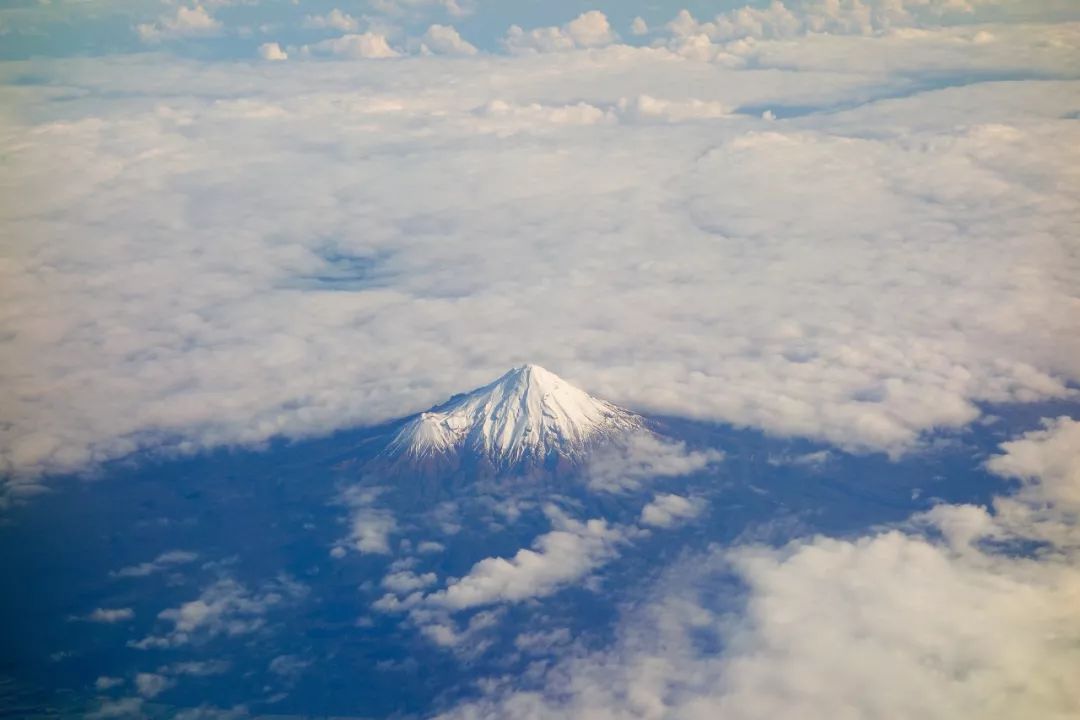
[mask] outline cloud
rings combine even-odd
[[[561,27],[543,27],[526,31],[516,25],[511,26],[502,42],[507,51],[514,53],[532,53],[555,52],[609,45],[617,40],[617,36],[612,29],[605,14],[593,9],[584,13]]]
[[[373,506],[383,489],[354,487],[347,490],[343,495],[342,500],[350,509],[350,532],[349,539],[354,548],[362,553],[375,554],[390,554],[390,537],[398,528],[396,520],[389,510]]]
[[[325,40],[312,44],[303,46],[302,50],[306,55],[325,56],[333,56],[348,59],[384,59],[398,57],[399,53],[390,46],[385,35],[373,32],[364,32],[344,35],[340,37]]]
[[[656,478],[686,475],[702,471],[710,466],[723,460],[723,453],[714,449],[688,450],[684,442],[674,442],[651,433],[642,432],[631,435],[625,441],[597,451],[590,459],[586,472],[588,487],[596,492],[625,492],[639,489],[645,481]]]
[[[276,42],[262,43],[258,48],[259,57],[264,60],[273,61],[279,61],[288,59],[288,53]]]
[[[659,494],[641,510],[640,522],[645,525],[662,528],[669,528],[684,520],[692,519],[702,511],[701,501],[687,498],[676,494]]]
[[[569,583],[579,580],[615,556],[617,546],[626,540],[625,530],[609,525],[603,518],[581,522],[568,518],[550,508],[549,513],[558,529],[537,537],[531,549],[521,549],[511,558],[491,557],[477,562],[467,575],[448,584],[446,588],[426,596],[426,603],[456,611],[502,602],[518,602],[530,598],[550,595]]]
[[[229,662],[221,660],[206,660],[204,661],[188,661],[173,663],[159,668],[157,672],[161,674],[169,675],[184,676],[205,677],[223,674],[230,668]]]
[[[441,543],[434,541],[422,541],[417,546],[417,552],[421,554],[435,554],[443,552],[445,550],[445,546]]]
[[[99,676],[96,680],[94,685],[95,689],[102,691],[114,688],[124,684],[124,680],[122,678],[106,676]]]
[[[113,700],[102,700],[99,708],[86,714],[87,720],[102,720],[110,718],[141,717],[142,713],[143,699],[139,697],[130,697]]]
[[[134,611],[130,608],[96,608],[85,618],[89,621],[93,622],[111,624],[128,621],[134,618]]]
[[[254,593],[233,578],[223,578],[205,588],[197,599],[186,602],[175,608],[169,608],[160,612],[158,617],[172,625],[167,633],[148,636],[129,645],[141,649],[171,648],[219,636],[235,636],[253,633],[264,626],[267,613],[275,607],[296,601],[306,593],[306,587],[287,578],[278,578]]]
[[[731,109],[721,102],[692,99],[688,101],[675,101],[660,99],[647,95],[640,95],[633,99],[621,98],[616,106],[623,115],[640,120],[658,119],[670,122],[678,122],[697,119],[711,119],[731,117]]]
[[[110,573],[111,576],[124,578],[131,577],[145,577],[175,566],[191,563],[199,557],[196,553],[178,550],[173,550],[161,554],[151,561],[125,567]]]
[[[209,13],[203,5],[197,4],[190,6],[180,5],[177,9],[174,16],[162,16],[157,22],[140,24],[136,26],[136,31],[140,39],[145,43],[155,43],[182,38],[214,35],[222,31],[222,24]]]
[[[463,39],[455,28],[451,26],[432,24],[421,38],[423,48],[432,53],[443,55],[475,55],[478,51],[476,47]]]
[[[987,461],[987,469],[999,475],[1020,479],[1026,483],[1018,495],[1019,499],[1031,503],[1048,504],[1058,511],[1080,517],[1080,422],[1066,416],[1044,421],[1044,429],[1026,433],[1023,437],[1001,444],[1002,453]]]
[[[1065,272],[1077,209],[1074,111],[1076,26],[996,23],[855,36],[809,35],[796,42],[761,40],[727,50],[746,66],[702,63],[662,48],[604,47],[589,53],[474,58],[465,64],[421,56],[355,70],[347,62],[275,67],[183,63],[157,58],[41,62],[46,82],[86,92],[60,107],[22,89],[23,108],[2,141],[12,177],[0,232],[11,238],[0,271],[0,435],[0,473],[19,482],[46,473],[81,471],[141,450],[180,453],[318,434],[401,416],[488,381],[518,362],[538,362],[599,396],[643,412],[693,417],[826,441],[854,451],[908,452],[933,428],[958,428],[979,417],[981,404],[1067,396],[1080,373],[1075,273]],[[649,119],[618,109],[645,96],[663,104],[665,114]],[[733,118],[694,119],[685,108],[730,108]],[[91,98],[131,98],[106,112]]]
[[[295,655],[280,655],[272,659],[268,669],[274,674],[285,677],[294,677],[302,673],[305,669],[311,665],[310,661],[306,661]]]
[[[996,499],[992,509],[967,505],[941,505],[901,526],[850,539],[820,537],[798,540],[780,549],[755,546],[717,549],[687,559],[658,582],[651,600],[624,618],[615,647],[586,655],[565,654],[535,691],[512,683],[491,683],[486,698],[457,707],[444,718],[631,718],[902,717],[953,718],[1069,717],[1080,707],[1080,691],[1072,680],[1080,670],[1080,620],[1075,611],[1080,582],[1080,558],[1076,519],[1067,497],[1080,445],[1069,444],[1072,422],[1061,419],[1004,446],[989,466],[1038,480],[1015,495]],[[1056,540],[1035,551],[1019,551],[1017,541],[1054,538],[1045,526],[1057,528]],[[1040,510],[1026,515],[1000,511],[1010,501]],[[745,592],[745,604],[736,618],[732,599]],[[732,571],[740,577],[743,588],[731,586]]]
[[[137,691],[144,698],[153,698],[174,685],[175,681],[162,675],[151,673],[137,673],[134,680]]]
[[[437,582],[437,576],[431,572],[419,574],[406,570],[389,574],[382,579],[381,585],[388,590],[398,594],[407,594],[427,587]]]
[[[700,22],[687,10],[681,10],[665,28],[675,39],[682,40],[704,37],[712,41],[727,41],[745,39],[784,39],[812,33],[867,35],[900,27],[914,26],[926,21],[936,22],[946,15],[962,17],[973,13],[976,5],[1001,4],[997,1],[971,3],[964,0],[860,0],[841,2],[833,0],[776,0],[763,7],[747,5],[716,15],[712,21]]]
[[[465,0],[461,3],[456,0],[373,0],[373,5],[376,10],[394,16],[425,16],[434,8],[454,17],[464,17],[471,14],[475,11],[474,3],[470,0]]]
[[[360,26],[359,20],[337,8],[335,8],[325,15],[306,15],[302,24],[305,28],[318,29],[333,29],[348,33],[354,32],[358,30]]]

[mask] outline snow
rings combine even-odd
[[[576,460],[598,442],[641,427],[641,418],[628,411],[592,396],[542,367],[530,364],[512,369],[494,382],[421,414],[404,426],[389,446],[391,452],[421,460],[462,451],[474,453],[504,467],[528,460],[541,461],[553,454]]]

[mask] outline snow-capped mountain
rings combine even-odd
[[[540,366],[530,364],[512,369],[492,383],[451,400],[417,416],[403,426],[388,446],[387,455],[425,466],[472,460],[499,469],[578,461],[594,446],[641,427],[643,420],[631,412],[594,397]]]

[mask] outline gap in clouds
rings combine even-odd
[[[1037,418],[1076,410],[1074,405],[1038,404],[987,408],[1000,421],[941,436],[898,463],[881,456],[850,456],[816,443],[767,438],[759,432],[673,418],[662,420],[666,432],[695,448],[723,448],[723,460],[687,475],[649,478],[631,492],[593,491],[582,478],[560,488],[523,486],[492,495],[462,491],[431,506],[383,489],[367,503],[396,522],[385,552],[331,552],[348,532],[350,509],[339,502],[340,490],[386,480],[362,477],[363,459],[380,448],[375,429],[347,431],[326,439],[275,443],[261,451],[221,450],[196,458],[116,464],[101,483],[72,479],[24,510],[21,522],[0,528],[0,540],[12,572],[27,579],[23,593],[0,600],[0,616],[21,619],[12,646],[23,660],[18,684],[25,691],[51,683],[86,689],[100,676],[128,678],[135,669],[175,679],[154,701],[182,705],[208,697],[276,712],[303,711],[315,697],[336,713],[414,708],[419,713],[470,696],[473,679],[520,669],[522,682],[541,682],[543,668],[569,653],[602,652],[616,641],[624,611],[643,602],[666,567],[715,545],[780,544],[816,533],[855,538],[875,525],[895,523],[938,503],[986,502],[1012,485],[977,468],[1016,427],[1038,427]],[[454,612],[436,620],[452,630],[459,644],[439,645],[401,613],[378,611],[375,602],[389,590],[379,580],[395,575],[402,598],[410,591],[403,579],[435,574],[419,587],[433,593],[486,557],[509,557],[552,528],[542,505],[553,500],[571,515],[633,525],[648,502],[667,492],[700,499],[700,515],[675,526],[632,536],[593,571],[545,596]],[[221,611],[192,616],[192,639],[141,648],[129,644],[174,635],[178,608],[201,599]],[[281,654],[296,657],[284,699],[261,689],[274,672],[267,663]],[[102,607],[130,607],[133,617],[122,624],[74,623],[67,619]],[[230,670],[198,677],[157,671],[177,663],[212,661]],[[747,588],[726,581],[713,592],[717,604],[737,614]],[[702,652],[715,650],[708,632],[694,640]],[[124,571],[152,564],[154,572]]]

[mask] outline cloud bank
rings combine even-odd
[[[243,64],[222,68],[161,58],[40,61],[38,85],[16,84],[18,68],[3,71],[27,112],[4,120],[3,151],[10,160],[1,277],[0,460],[10,499],[38,491],[30,480],[41,473],[83,470],[142,449],[186,452],[378,422],[430,406],[524,361],[542,363],[595,394],[635,409],[716,420],[829,441],[850,450],[904,452],[931,428],[963,426],[979,416],[978,403],[1061,397],[1080,376],[1074,227],[1077,213],[1076,24],[933,25],[914,31],[724,42],[724,57],[690,57],[674,46],[630,47],[608,37],[598,17],[588,14],[555,29],[588,49],[504,57],[408,57],[355,69],[351,62]],[[384,35],[374,31],[318,41],[328,57],[397,55]],[[59,87],[78,90],[60,109],[50,99]],[[264,56],[294,56],[279,45]]]

